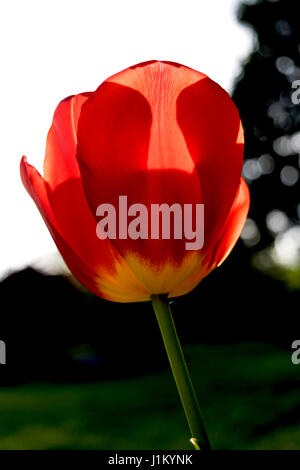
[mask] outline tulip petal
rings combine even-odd
[[[134,182],[137,174],[146,169],[146,161],[149,143],[151,120],[151,110],[145,98],[138,92],[122,85],[105,82],[93,94],[91,98],[83,105],[78,124],[78,137],[77,158],[86,195],[91,210],[94,215],[99,204],[104,203],[112,203],[116,206],[118,196],[124,194],[122,191],[128,191]]]
[[[199,185],[199,178],[176,120],[176,96],[184,86],[205,77],[203,74],[181,66],[155,62],[149,67],[138,66],[126,70],[112,77],[102,84],[83,106],[78,124],[78,139],[77,158],[88,203],[93,214],[101,203],[109,203],[118,208],[118,197],[126,194],[129,206],[136,203],[144,204],[150,211],[149,203],[163,204],[184,203],[201,203],[201,189]],[[112,241],[119,253],[126,259],[131,260],[138,255],[147,265],[152,264],[156,270],[167,262],[182,264],[185,253],[183,240],[138,240],[127,240],[120,239]],[[136,263],[131,263],[132,270],[136,270]],[[170,82],[173,87],[171,91]]]
[[[248,186],[243,178],[241,178],[239,188],[233,204],[225,223],[214,257],[213,264],[219,266],[221,265],[231,252],[241,233],[246,220],[250,204],[250,198]]]
[[[218,266],[220,266],[230,253],[231,252],[239,237],[243,228],[249,210],[250,200],[249,190],[243,178],[241,178],[239,187],[230,211],[227,217],[226,221],[222,230],[219,234],[219,239],[213,253],[212,254],[209,250],[198,266],[186,277],[182,283],[175,285],[174,283],[174,287],[169,293],[169,297],[174,297],[186,294],[195,288],[204,277],[205,277]]]
[[[177,119],[186,141],[187,146],[196,165],[199,176],[205,210],[205,230],[206,250],[212,249],[215,245],[233,202],[239,183],[243,160],[243,131],[237,109],[227,93],[217,84],[208,78],[207,78],[184,89],[177,99]]]
[[[239,182],[242,163],[243,149],[239,115],[228,94],[219,86],[203,74],[178,64],[154,61],[129,68],[109,78],[96,90],[82,106],[78,124],[78,139],[77,156],[87,201],[93,215],[100,203],[110,203],[117,209],[119,196],[126,195],[128,204],[142,203],[150,210],[150,204],[200,204],[205,204],[205,244],[202,251],[206,254],[214,250],[221,230],[231,207]],[[115,247],[144,285],[150,285],[148,272],[160,287],[167,285],[167,265],[174,274],[180,267],[181,276],[177,283],[181,284],[186,277],[187,259],[192,259],[185,248],[185,240],[142,240],[127,239],[111,240]],[[198,270],[203,268],[203,255],[196,257],[199,261]]]
[[[28,164],[24,156],[20,166],[21,176],[24,185],[36,204],[58,248],[70,270],[81,283],[90,291],[99,296],[118,302],[131,302],[149,300],[151,295],[139,282],[122,259],[110,244],[109,240],[99,240],[96,236],[96,230],[92,234],[85,230],[88,228],[84,226],[84,234],[92,243],[94,239],[98,241],[97,249],[94,253],[94,257],[93,264],[89,264],[86,256],[87,252],[80,256],[66,240],[60,229],[58,222],[56,218],[58,206],[54,206],[54,211],[49,199],[49,194],[53,194],[49,189],[46,183],[34,167]],[[77,234],[76,226],[84,221],[81,217],[82,213],[77,220],[73,220],[74,223],[73,228]],[[69,214],[64,214],[68,218]],[[71,241],[74,242],[74,236]],[[63,203],[63,199],[59,200]]]
[[[153,184],[148,173],[152,172],[155,178],[158,171],[172,170],[193,174],[195,166],[176,119],[176,99],[181,90],[186,86],[202,79],[206,76],[184,66],[164,62],[152,61],[124,70],[105,81],[83,105],[78,124],[78,140],[77,157],[88,202],[94,215],[101,202],[114,203],[115,195],[127,194],[139,177],[144,180],[135,192],[135,202],[140,202],[138,189],[150,188],[151,197],[155,192],[159,200],[159,193],[163,189],[163,197],[168,191],[164,184],[157,186],[155,180]],[[166,178],[164,182],[170,187],[174,184]]]
[[[78,255],[90,266],[94,266],[100,262],[113,264],[110,259],[105,259],[106,251],[101,249],[100,242],[96,235],[96,223],[87,205],[81,181],[79,168],[76,158],[76,133],[78,118],[82,105],[88,98],[90,94],[87,93],[67,98],[59,103],[55,111],[51,128],[48,133],[44,166],[45,189],[47,193],[47,199],[52,211],[55,216],[56,224],[64,238]]]
[[[84,93],[79,95],[69,97],[60,102],[54,114],[52,125],[48,134],[44,167],[44,178],[47,183],[46,187],[49,203],[56,218],[57,225],[64,238],[85,263],[93,269],[97,266],[102,266],[109,272],[122,266],[121,272],[127,273],[127,278],[133,282],[138,290],[142,290],[144,296],[144,290],[139,281],[135,280],[133,275],[108,240],[99,240],[96,235],[96,220],[92,215],[88,206],[83,188],[78,164],[76,159],[77,131],[78,121],[82,106],[93,93]]]
[[[88,99],[91,93],[83,93],[75,96],[71,96],[61,101],[54,112],[53,121],[47,136],[46,150],[44,164],[44,178],[52,189],[70,178],[80,178],[80,173],[77,161],[75,157],[77,140],[77,128],[78,120],[83,103]]]

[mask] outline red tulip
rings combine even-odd
[[[175,63],[152,61],[131,67],[109,78],[94,91],[66,98],[57,107],[47,140],[43,177],[23,158],[21,162],[21,175],[24,185],[39,209],[63,258],[76,278],[88,289],[100,297],[119,302],[148,301],[152,294],[166,294],[170,297],[179,296],[189,292],[230,253],[240,234],[249,209],[249,192],[241,175],[243,156],[243,132],[238,112],[228,94],[204,74]],[[119,196],[127,196],[128,207],[139,202],[149,208],[151,204],[204,204],[204,243],[201,249],[186,250],[186,239],[134,239],[129,238],[99,239],[96,234],[98,221],[97,206],[106,203],[118,207]]]

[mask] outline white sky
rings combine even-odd
[[[105,78],[131,65],[151,59],[169,60],[178,62],[204,72],[229,91],[240,68],[240,64],[252,48],[253,38],[248,29],[240,25],[234,17],[239,0],[25,0],[10,0],[0,4],[0,37],[1,51],[0,150],[1,161],[0,184],[0,214],[1,220],[0,237],[0,278],[12,270],[21,268],[37,260],[45,261],[56,248],[33,202],[23,187],[19,175],[19,162],[22,155],[41,172],[44,155],[46,137],[56,105],[64,97],[84,91],[94,90]]]

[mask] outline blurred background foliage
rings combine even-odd
[[[241,3],[238,14],[239,20],[253,29],[256,34],[254,50],[245,63],[241,75],[237,78],[232,97],[238,107],[245,130],[245,158],[243,174],[250,188],[251,196],[251,206],[248,219],[242,237],[244,243],[249,249],[256,267],[275,275],[292,287],[300,288],[300,180],[299,176],[300,154],[300,104],[293,103],[292,94],[299,98],[300,93],[295,94],[300,76],[300,44],[299,21],[300,5],[292,0],[264,1]]]
[[[300,52],[299,5],[295,0],[263,1],[241,3],[238,14],[239,18],[256,32],[254,50],[245,62],[241,76],[237,78],[232,96],[239,109],[245,130],[246,143],[243,173],[251,191],[251,210],[241,238],[228,260],[205,280],[189,295],[171,302],[174,317],[192,373],[213,447],[221,449],[300,449],[300,367],[291,363],[291,343],[299,337],[300,265],[299,199],[300,106],[291,102],[292,82],[300,78]],[[168,365],[156,321],[150,304],[114,304],[95,297],[78,286],[71,277],[54,275],[50,276],[29,268],[10,275],[0,283],[0,294],[6,313],[1,318],[1,339],[7,343],[7,366],[0,366],[0,449],[52,449],[61,448],[84,449],[189,449],[187,426]]]

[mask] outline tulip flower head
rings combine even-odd
[[[23,157],[21,164],[21,175],[24,185],[36,204],[61,254],[74,276],[91,292],[106,299],[119,302],[147,301],[154,295],[165,294],[172,298],[188,293],[209,273],[223,262],[237,241],[245,221],[249,206],[249,192],[241,174],[243,159],[243,130],[238,112],[229,95],[218,85],[204,74],[179,64],[162,61],[149,61],[131,67],[105,80],[95,91],[65,98],[57,107],[47,139],[43,178]]]

